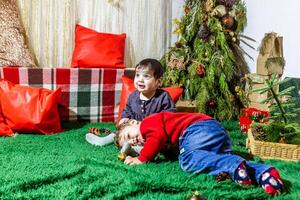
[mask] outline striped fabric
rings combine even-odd
[[[62,121],[79,121],[102,122],[114,122],[117,118],[119,101],[122,85],[121,77],[124,73],[125,69],[105,68],[92,68],[88,69],[70,68],[36,68],[14,67],[5,67],[0,69],[0,77],[8,80],[16,84],[27,85],[34,87],[40,87],[53,90],[60,87],[62,91],[62,97],[59,103],[59,108],[60,116]]]

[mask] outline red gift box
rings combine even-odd
[[[240,124],[241,130],[243,133],[247,133],[248,129],[249,129],[250,125],[254,120],[254,122],[263,123],[267,123],[270,115],[268,111],[265,111],[254,108],[244,108],[240,110]]]

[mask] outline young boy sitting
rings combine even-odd
[[[217,176],[221,173],[226,173],[236,182],[245,185],[259,184],[269,195],[275,195],[280,194],[283,190],[283,183],[278,172],[274,167],[259,163],[250,162],[245,160],[241,157],[232,153],[231,141],[226,131],[219,122],[204,114],[196,113],[180,113],[163,112],[146,117],[142,122],[132,121],[120,127],[116,134],[115,141],[117,146],[121,148],[124,143],[129,142],[135,145],[144,145],[138,157],[133,157],[127,156],[124,163],[128,165],[135,165],[153,161],[156,156],[159,152],[175,153],[179,152],[179,164],[184,171],[195,173],[206,173]]]
[[[157,113],[163,111],[176,112],[176,107],[169,94],[165,91],[160,88],[162,82],[163,72],[163,68],[161,64],[158,60],[149,58],[143,60],[135,66],[135,70],[134,85],[137,90],[130,94],[125,107],[122,112],[122,117],[118,124],[121,124],[125,121],[129,119],[134,119],[140,121],[150,114]]]
[[[160,88],[162,82],[163,72],[163,68],[160,62],[155,59],[148,58],[141,61],[136,65],[135,70],[134,85],[137,90],[131,93],[128,98],[126,103],[126,107],[122,110],[122,117],[117,125],[118,126],[123,123],[131,119],[140,121],[149,115],[163,111],[176,112],[176,107],[169,94],[169,93],[161,89]],[[97,137],[100,133],[99,129],[92,128],[86,136],[86,140],[90,143],[96,145],[102,146],[113,142],[114,134],[110,134],[105,137]]]

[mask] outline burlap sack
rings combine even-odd
[[[269,104],[265,103],[261,103],[262,101],[271,96],[271,94],[272,93],[268,92],[261,94],[258,92],[253,92],[257,89],[261,88],[266,87],[265,81],[270,78],[268,75],[262,75],[254,73],[250,73],[245,75],[246,84],[245,87],[245,92],[248,93],[249,103],[248,107],[255,108],[262,110],[269,111]],[[278,85],[277,87],[273,89],[277,92],[278,90]]]
[[[276,32],[272,32],[270,33],[266,33],[264,38],[263,39],[260,47],[260,51],[257,60],[257,74],[262,75],[270,75],[274,73],[276,73],[280,75],[280,77],[283,73],[284,64],[285,64],[283,56],[283,37],[278,36]]]

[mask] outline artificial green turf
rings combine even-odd
[[[68,131],[50,136],[41,135],[21,134],[16,137],[6,138],[0,138],[0,199],[116,199],[167,199],[185,199],[193,192],[197,190],[207,199],[266,199],[271,198],[259,187],[255,186],[247,187],[234,183],[229,180],[217,183],[214,178],[206,174],[194,175],[183,172],[180,168],[177,161],[172,162],[159,159],[155,162],[137,166],[126,166],[117,159],[118,150],[112,145],[101,147],[92,146],[86,142],[84,137],[89,127],[106,127],[114,130],[114,125],[110,123],[102,124],[78,124]],[[287,186],[287,192],[271,199],[282,199],[293,200],[300,199],[300,163],[277,161],[264,161],[278,168]],[[230,133],[234,143],[234,150],[241,155],[246,155],[245,142],[245,136],[240,133],[237,122],[223,122],[224,125]]]

